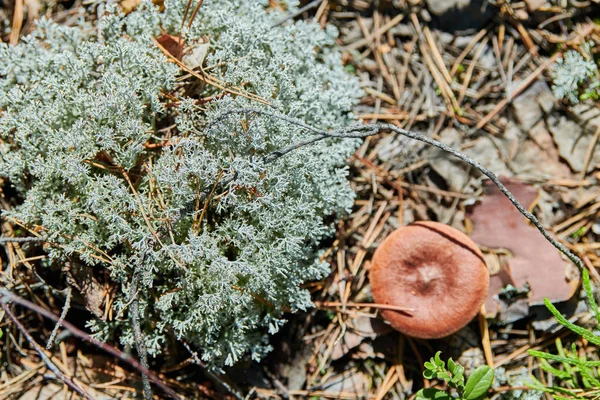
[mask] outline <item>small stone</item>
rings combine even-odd
[[[528,131],[544,117],[544,113],[551,111],[554,106],[555,99],[548,85],[543,81],[536,81],[526,90],[514,99],[512,105],[515,116],[522,130]]]
[[[455,46],[460,49],[464,49],[465,48],[474,40],[475,36],[473,35],[460,35],[455,37],[454,42],[454,46]]]
[[[438,41],[445,45],[449,45],[454,41],[455,35],[452,34],[448,32],[440,31],[438,34]]]
[[[431,13],[436,16],[442,16],[456,9],[463,9],[470,6],[471,0],[426,0],[427,5]]]

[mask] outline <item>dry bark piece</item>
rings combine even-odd
[[[471,238],[480,245],[492,249],[504,249],[510,252],[505,268],[491,278],[491,286],[496,291],[491,291],[486,302],[486,310],[493,315],[502,307],[497,297],[499,287],[504,287],[507,282],[519,289],[529,286],[528,301],[530,306],[543,304],[543,298],[548,298],[553,302],[564,302],[573,296],[578,286],[579,278],[577,271],[573,271],[571,264],[563,260],[554,247],[546,241],[536,228],[528,224],[527,219],[518,212],[510,202],[491,181],[485,181],[484,186],[485,197],[468,212],[467,217],[471,220],[473,228]],[[532,206],[540,194],[538,190],[515,179],[501,178],[502,182],[513,194],[517,200],[527,208]]]
[[[489,275],[481,253],[476,244],[463,233],[447,225],[434,222],[421,221],[398,229],[385,239],[374,254],[370,274],[371,289],[373,298],[376,303],[400,306],[412,309],[410,314],[387,310],[382,311],[382,315],[397,330],[410,336],[427,339],[442,338],[457,331],[469,323],[477,314],[486,297],[489,284]]]

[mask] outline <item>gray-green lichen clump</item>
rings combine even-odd
[[[202,358],[212,365],[232,364],[247,354],[257,360],[269,350],[268,335],[280,329],[284,310],[302,310],[311,306],[309,294],[300,284],[323,277],[329,270],[316,256],[320,241],[332,233],[331,216],[340,216],[352,206],[353,194],[346,179],[345,161],[358,144],[353,140],[323,140],[265,164],[265,155],[310,136],[310,132],[286,122],[251,113],[233,114],[217,119],[227,109],[251,106],[276,110],[325,129],[338,128],[354,121],[350,110],[361,94],[356,80],[346,74],[335,46],[335,32],[304,21],[273,26],[297,7],[297,1],[283,2],[283,12],[269,8],[267,1],[205,0],[191,27],[183,26],[187,43],[209,42],[203,65],[208,74],[229,88],[237,88],[266,100],[269,105],[231,93],[180,71],[158,48],[154,39],[166,32],[178,36],[187,0],[166,1],[162,13],[149,3],[125,17],[111,11],[95,26],[65,27],[43,20],[35,31],[14,48],[0,43],[0,174],[21,195],[20,205],[3,214],[48,237],[46,265],[79,265],[99,273],[107,270],[119,289],[113,304],[113,319],[96,318],[88,324],[101,339],[119,338],[123,345],[135,344],[130,319],[132,294],[138,297],[145,341],[151,354],[158,354],[174,337],[199,350]],[[138,291],[131,293],[132,276],[139,277]]]

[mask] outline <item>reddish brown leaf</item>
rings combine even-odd
[[[474,206],[467,215],[473,226],[471,237],[478,245],[493,249],[504,249],[510,252],[507,264],[498,274],[492,276],[486,308],[493,312],[498,307],[498,300],[492,298],[498,294],[498,289],[510,283],[520,290],[528,283],[530,290],[528,296],[529,306],[543,303],[543,299],[547,298],[554,302],[566,301],[574,295],[578,285],[579,277],[570,264],[561,258],[558,252],[540,233],[536,228],[530,225],[525,217],[520,214],[510,202],[490,180],[484,183],[485,196],[482,201]],[[517,180],[502,178],[504,184],[524,207],[532,207],[538,196],[538,190]]]

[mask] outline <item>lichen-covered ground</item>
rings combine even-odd
[[[548,297],[571,321],[594,329],[594,320],[581,298],[578,272],[501,198],[478,171],[436,149],[387,133],[368,138],[350,159],[352,184],[357,196],[352,214],[338,223],[336,236],[323,245],[323,258],[331,264],[331,274],[325,280],[308,284],[316,307],[305,314],[288,315],[289,323],[272,339],[273,353],[260,363],[247,361],[219,373],[208,373],[184,352],[163,355],[150,365],[164,382],[185,398],[284,398],[409,399],[423,386],[440,384],[422,378],[423,363],[441,349],[443,358],[454,357],[469,371],[485,363],[496,368],[496,380],[490,398],[544,398],[524,385],[531,375],[546,384],[558,383],[527,351],[533,349],[555,352],[558,337],[567,348],[577,343],[579,354],[598,361],[597,349],[559,326],[539,300]],[[595,1],[551,1],[495,2],[325,0],[308,2],[308,9],[292,18],[313,20],[338,27],[347,70],[357,73],[366,94],[356,112],[365,122],[386,122],[424,134],[458,149],[503,177],[524,204],[557,239],[582,258],[595,285],[600,285],[600,187],[600,104],[590,99],[576,105],[556,98],[551,89],[553,64],[568,50],[582,51],[587,42],[593,57],[598,58],[600,5]],[[379,318],[377,309],[370,307],[369,265],[374,249],[392,230],[417,220],[437,220],[472,235],[482,247],[493,280],[485,314],[450,338],[429,341],[412,339],[392,330]],[[46,353],[61,371],[98,398],[133,398],[141,393],[140,373],[70,336],[60,343],[60,351]],[[61,383],[0,312],[2,355],[0,398],[78,398]],[[13,32],[27,33],[34,14],[44,12],[67,25],[78,17],[78,11],[95,9],[91,1],[40,3],[33,1],[0,1],[3,41],[18,40]],[[36,337],[46,338],[54,326],[33,313],[21,310],[20,321],[35,329]],[[1,260],[27,265],[37,261],[25,258],[17,245],[7,249]],[[59,315],[62,305],[49,290],[38,302]],[[82,311],[74,310],[68,318],[85,318]],[[123,8],[135,7],[135,1],[123,0]],[[497,237],[513,238],[496,244]],[[270,7],[279,7],[279,1],[271,0]],[[28,13],[18,14],[24,3]]]

